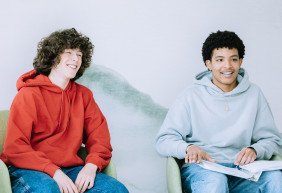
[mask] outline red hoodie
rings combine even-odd
[[[112,148],[110,142],[110,136],[106,120],[99,108],[95,102],[91,91],[87,88],[74,82],[70,81],[65,91],[52,83],[47,76],[37,74],[34,69],[18,78],[17,85],[18,92],[11,106],[7,128],[7,134],[4,145],[2,154],[0,158],[8,165],[12,165],[21,168],[36,170],[44,172],[53,177],[55,171],[61,167],[67,167],[81,165],[85,164],[83,160],[76,154],[83,143],[85,144],[88,152],[85,162],[94,164],[98,166],[99,170],[103,169],[110,161]]]

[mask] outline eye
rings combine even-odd
[[[215,62],[222,62],[224,60],[220,58],[215,60],[217,61]]]
[[[237,62],[239,60],[237,58],[233,58],[232,61]]]

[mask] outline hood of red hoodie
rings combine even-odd
[[[69,83],[65,90],[62,89],[58,86],[52,83],[48,77],[44,75],[42,75],[36,72],[36,70],[32,70],[22,75],[17,81],[16,85],[18,92],[21,88],[26,87],[41,87],[47,90],[57,93],[61,93],[64,91],[68,91],[72,90],[69,88],[72,86],[72,82]]]

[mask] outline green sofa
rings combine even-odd
[[[180,168],[183,162],[183,160],[179,160],[175,158],[171,157],[169,157],[167,158],[166,167],[166,173],[167,187],[168,193],[182,193],[182,189],[180,172]],[[280,156],[273,156],[272,160],[282,160],[282,155]],[[282,134],[281,135],[282,137]]]
[[[12,193],[9,174],[7,167],[3,161],[1,159],[0,161],[0,193]],[[4,140],[5,139],[7,122],[8,118],[9,111],[5,110],[4,111],[0,111],[0,154],[2,153]],[[116,169],[112,161],[111,161],[107,167],[103,170],[103,174],[104,173],[115,178],[117,177],[116,170]],[[86,159],[85,158],[87,154],[86,150],[83,146],[79,151],[78,153],[82,159]]]

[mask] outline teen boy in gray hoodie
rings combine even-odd
[[[261,192],[282,193],[282,171],[275,171],[263,172],[258,182],[255,182],[244,179],[223,174],[204,169],[197,165],[202,160],[206,160],[216,162],[229,167],[233,167],[250,163],[256,160],[269,160],[273,155],[278,154],[282,147],[282,141],[276,128],[270,108],[262,92],[258,86],[250,82],[246,71],[241,67],[243,60],[245,49],[243,42],[234,32],[224,31],[219,31],[209,35],[202,47],[202,53],[203,59],[208,70],[203,72],[196,76],[195,83],[190,87],[186,88],[178,98],[170,109],[157,136],[156,144],[156,148],[159,153],[164,156],[171,156],[181,159],[186,159],[181,171],[182,184],[185,192],[214,193],[238,192],[247,193]]]

